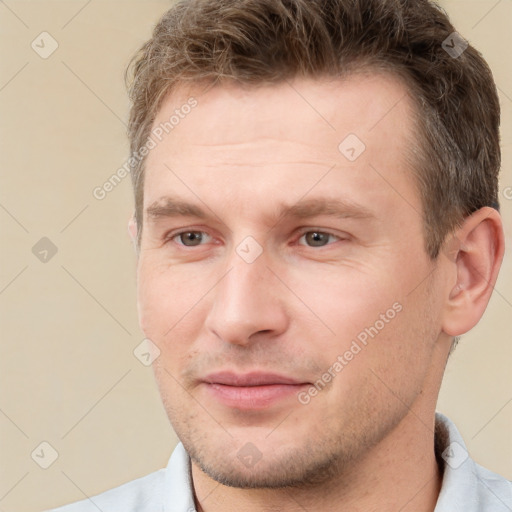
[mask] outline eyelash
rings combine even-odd
[[[298,242],[306,235],[309,233],[317,233],[331,237],[336,238],[335,242],[328,243],[323,246],[316,246],[320,248],[329,246],[338,241],[341,241],[347,239],[342,237],[331,232],[313,228],[309,228],[300,232],[300,236],[295,240]],[[192,229],[188,228],[190,229],[182,230],[177,232],[171,233],[165,236],[165,243],[173,242],[177,238],[181,235],[188,233],[200,233],[209,237],[213,239],[212,235],[208,234],[207,232],[200,229]],[[205,244],[202,243],[196,246],[186,246],[184,243],[174,242],[181,247],[190,248],[198,247]],[[315,246],[309,246],[305,244],[298,244],[306,247],[315,248]]]
[[[170,242],[177,238],[181,235],[188,233],[200,233],[209,236],[210,238],[214,238],[206,232],[198,229],[186,229],[188,230],[183,230],[169,235],[165,237],[165,239],[166,243]],[[184,247],[189,247],[185,245],[177,242],[176,241],[177,245]],[[198,247],[196,246],[190,246],[193,247]],[[205,244],[201,244],[199,245],[203,245]]]
[[[329,237],[333,237],[336,239],[335,242],[328,243],[324,246],[317,246],[320,247],[326,247],[332,245],[337,241],[343,240],[341,239],[343,238],[339,236],[332,233],[328,231],[323,231],[319,229],[311,229],[309,228],[308,230],[302,231],[297,241],[300,241],[303,237],[309,233],[314,233],[319,234],[326,235]],[[306,247],[314,248],[314,246],[309,246],[305,244],[300,244],[298,245],[302,245]]]

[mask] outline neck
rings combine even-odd
[[[390,512],[433,512],[441,486],[441,475],[436,460],[434,449],[434,418],[421,418],[411,410],[397,427],[363,457],[328,481],[313,487],[272,489],[242,489],[225,486],[211,479],[193,463],[192,474],[198,512],[236,511],[253,512],[275,510],[291,512],[300,511],[316,512],[336,509],[357,512],[369,511]]]

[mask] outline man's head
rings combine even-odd
[[[442,13],[425,1],[231,1],[215,2],[193,1],[179,4],[164,17],[135,62],[130,134],[134,153],[158,132],[144,160],[135,159],[136,220],[131,232],[139,244],[138,295],[140,322],[145,335],[161,350],[153,365],[168,416],[197,467],[219,482],[238,487],[277,487],[318,483],[392,449],[385,441],[398,430],[412,444],[425,436],[425,425],[431,424],[435,403],[452,338],[470,329],[484,313],[504,249],[499,213],[488,205],[495,204],[499,161],[497,100],[488,67],[470,46],[456,58],[443,49],[443,41],[454,31]]]
[[[402,79],[412,100],[417,124],[409,154],[422,201],[426,249],[431,257],[436,257],[446,235],[468,215],[482,206],[498,206],[498,174],[500,166],[499,128],[499,102],[490,70],[478,52],[460,38],[444,13],[429,0],[333,0],[321,1],[299,0],[233,0],[218,2],[203,0],[188,0],[175,4],[156,26],[153,36],[135,57],[131,67],[130,93],[133,103],[129,127],[133,163],[131,172],[135,193],[139,242],[142,231],[145,156],[139,152],[148,142],[156,115],[164,98],[180,84],[197,82],[222,83],[233,80],[240,84],[254,87],[282,82],[298,76],[320,79],[347,76],[356,70],[385,70]]]

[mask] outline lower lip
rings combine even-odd
[[[297,395],[299,391],[308,386],[307,384],[299,384],[295,385],[285,384],[276,384],[256,386],[244,386],[242,387],[211,383],[205,383],[210,394],[217,400],[229,407],[248,410],[255,409],[263,409],[289,398]]]

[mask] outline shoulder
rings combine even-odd
[[[129,482],[98,495],[48,511],[46,512],[98,512],[99,509],[103,512],[118,512],[121,510],[124,512],[153,512],[162,510],[165,481],[165,469],[161,469],[157,471],[145,476]]]
[[[508,512],[512,510],[512,482],[497,474],[483,467],[474,462],[473,470],[478,488],[478,504],[481,510],[488,510],[496,512]]]
[[[182,444],[178,443],[174,449],[168,462],[167,467],[92,497],[51,510],[45,512],[161,512],[169,510],[182,510],[186,511],[194,510],[194,500],[190,470],[190,458]]]

